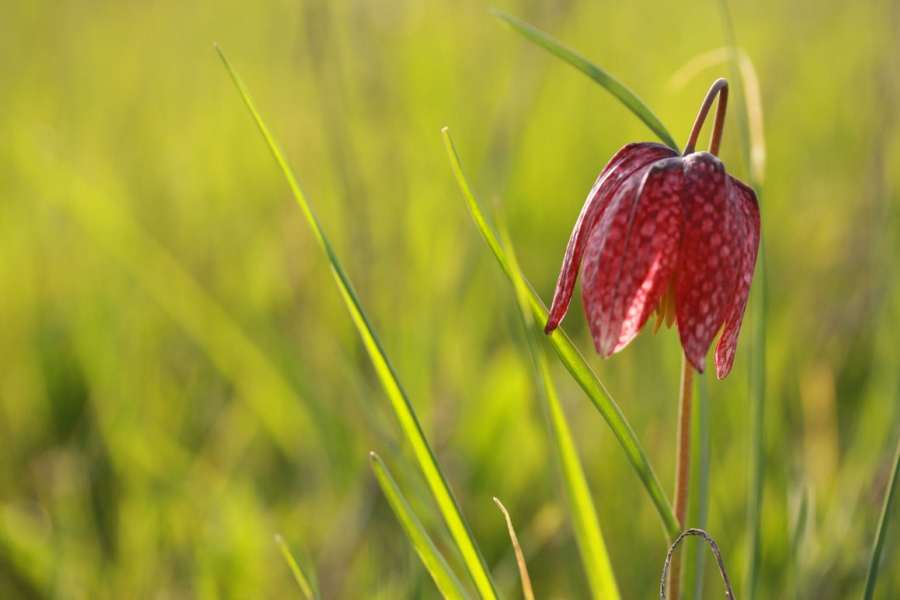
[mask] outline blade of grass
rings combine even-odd
[[[379,456],[375,452],[370,452],[370,462],[376,477],[387,500],[413,546],[444,598],[451,599],[467,599],[468,595],[419,521],[387,468]]]
[[[496,9],[490,9],[491,14],[508,25],[527,39],[558,57],[586,75],[604,88],[620,101],[653,131],[665,144],[678,151],[678,146],[674,139],[662,123],[641,99],[617,79],[595,65],[582,55],[529,24]]]
[[[752,344],[750,352],[749,386],[750,390],[750,479],[748,487],[747,512],[747,543],[745,577],[742,596],[747,600],[755,600],[759,575],[761,548],[761,515],[764,480],[764,428],[766,317],[766,279],[765,234],[760,239],[754,287],[751,291],[752,315]],[[725,46],[730,50],[730,68],[735,90],[735,102],[742,143],[744,168],[762,209],[762,194],[761,185],[764,165],[754,169],[753,162],[754,151],[764,156],[762,131],[756,139],[751,135],[749,114],[745,94],[745,83],[742,78],[735,34],[727,0],[719,0]],[[760,127],[763,110],[758,106]]]
[[[279,144],[267,127],[253,101],[247,88],[220,48],[214,45],[288,183],[320,246],[328,259],[333,276],[388,397],[400,426],[422,471],[440,512],[459,550],[466,568],[482,598],[493,599],[497,596],[494,585],[482,556],[475,542],[469,527],[424,435],[411,403],[402,387],[372,326],[362,307],[349,279],[306,198]]]
[[[874,542],[863,596],[863,600],[869,600],[873,599],[883,548],[887,534],[888,525],[890,518],[890,512],[897,486],[898,476],[900,472],[900,439],[897,444],[891,477],[887,488],[881,513],[877,533]]]
[[[517,263],[514,250],[501,218],[501,231],[521,317],[525,325],[529,348],[535,370],[539,394],[543,402],[555,448],[576,541],[591,591],[595,599],[619,600],[620,596],[586,477],[557,394],[553,385],[546,357],[540,345],[540,333],[535,327],[529,304],[530,289],[524,280]]]
[[[695,470],[697,482],[695,495],[697,504],[696,523],[698,529],[707,529],[709,501],[710,444],[709,421],[709,402],[707,378],[705,374],[697,374],[698,386],[697,415],[698,437],[698,455],[697,466]],[[693,594],[695,600],[701,600],[703,596],[704,552],[702,545],[698,545],[694,560],[694,581]]]
[[[559,328],[547,337],[551,346],[606,421],[647,491],[661,519],[669,541],[674,540],[681,531],[671,506],[638,440],[617,405],[562,329]],[[492,226],[485,215],[473,191],[447,127],[442,132],[453,170],[476,225],[507,277],[513,282],[516,275],[509,263],[504,248]],[[542,326],[546,323],[548,314],[547,308],[522,275],[528,289],[528,304],[535,321]]]
[[[319,594],[313,578],[305,573],[294,556],[289,547],[281,535],[275,535],[275,542],[279,547],[283,556],[288,564],[302,592],[307,600],[319,600]]]
[[[523,593],[525,600],[534,600],[534,596],[532,587],[525,560],[514,528],[509,513],[499,499],[495,497],[493,499],[505,517],[510,537],[514,550],[519,570]]]

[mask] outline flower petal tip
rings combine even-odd
[[[721,380],[724,379],[730,372],[734,363],[735,347],[721,348],[721,344],[717,345],[715,357],[717,379]]]

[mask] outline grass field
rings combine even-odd
[[[716,63],[678,86],[671,79],[686,63],[726,44],[720,3],[544,1],[302,0],[295,2],[0,2],[0,598],[302,598],[273,537],[279,533],[317,577],[323,598],[434,598],[439,593],[404,535],[370,468],[368,452],[377,451],[463,584],[470,585],[314,236],[211,43],[218,42],[241,74],[291,163],[389,356],[503,597],[520,597],[519,577],[505,522],[491,497],[502,499],[515,524],[538,598],[583,598],[591,594],[574,539],[514,292],[472,222],[444,149],[440,128],[449,125],[474,187],[492,216],[499,197],[519,266],[548,305],[568,238],[588,190],[608,159],[628,141],[656,141],[651,131],[597,84],[496,21],[487,11],[492,5],[552,34],[619,78],[647,102],[683,146],[703,95],[717,76],[732,77],[728,64]],[[886,0],[764,1],[731,5],[736,41],[753,62],[759,83],[766,153],[760,197],[766,266],[763,486],[756,598],[844,599],[861,596],[900,428],[900,4]],[[653,505],[604,420],[554,355],[549,355],[552,376],[582,460],[622,598],[654,598],[669,543]],[[722,381],[707,375],[710,430],[709,530],[721,549],[740,599],[747,586],[752,404],[749,360],[760,313],[751,303],[732,374]],[[680,348],[675,330],[644,334],[608,361],[597,358],[577,296],[563,326],[623,411],[667,493],[673,488]],[[900,517],[889,525],[875,598],[900,598]],[[737,102],[731,103],[721,155],[730,172],[748,180]],[[722,597],[718,574],[707,557],[704,598]]]

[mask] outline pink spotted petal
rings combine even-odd
[[[572,295],[578,271],[589,236],[619,188],[636,172],[661,159],[678,155],[671,148],[655,143],[633,143],[625,146],[612,158],[600,174],[589,194],[569,240],[545,330],[548,334],[556,328],[566,314]]]
[[[624,308],[624,317],[613,353],[618,352],[634,339],[658,305],[674,273],[677,263],[681,236],[682,216],[681,205],[683,189],[683,166],[681,158],[671,158],[655,163],[648,171],[640,190],[628,245],[623,254],[623,263],[614,301],[613,311],[617,316]]]
[[[671,278],[676,265],[681,232],[682,158],[670,158],[655,163],[644,173],[635,173],[619,190],[589,238],[584,259],[582,290],[589,324],[598,353],[605,357],[625,347],[637,334],[657,305]]]
[[[730,202],[740,207],[743,216],[742,255],[737,291],[727,314],[724,328],[715,351],[715,361],[718,379],[723,379],[731,371],[736,349],[738,336],[747,302],[757,257],[760,238],[760,216],[758,203],[755,194],[751,188],[733,177],[729,176],[727,185],[730,193]]]
[[[683,218],[682,240],[675,283],[676,318],[680,337],[686,357],[699,372],[703,372],[706,354],[717,332],[725,320],[737,290],[742,255],[743,213],[739,208],[733,210],[728,198],[724,166],[718,158],[706,152],[692,153],[684,159],[684,190],[682,202]]]

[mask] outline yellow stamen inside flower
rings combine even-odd
[[[668,285],[656,309],[656,313],[657,317],[654,326],[654,334],[658,331],[664,320],[668,329],[674,324],[676,318],[675,303],[674,275]]]

